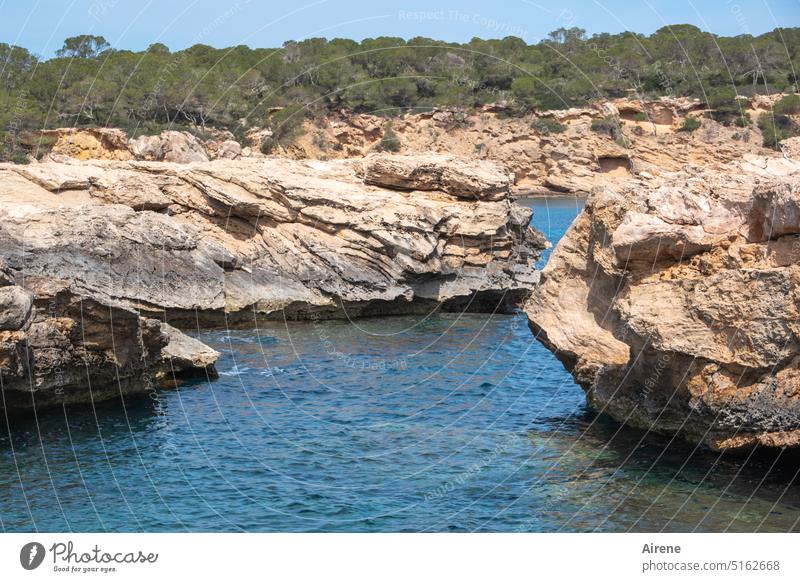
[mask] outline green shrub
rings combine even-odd
[[[231,130],[239,141],[243,135],[235,126],[245,116],[255,128],[269,123],[279,143],[290,142],[293,131],[301,131],[302,117],[325,116],[334,110],[393,115],[401,112],[506,101],[511,106],[496,115],[503,117],[582,105],[589,101],[626,96],[631,83],[630,74],[637,71],[643,92],[655,96],[667,93],[704,98],[716,112],[712,114],[731,126],[741,114],[730,80],[729,60],[708,55],[690,76],[676,62],[686,47],[689,53],[720,44],[734,61],[745,62],[752,57],[753,45],[765,61],[754,86],[739,70],[736,80],[744,93],[755,92],[764,83],[766,92],[787,91],[796,74],[796,55],[780,59],[773,55],[787,55],[782,39],[796,46],[797,28],[765,33],[755,38],[744,35],[721,38],[690,25],[674,25],[657,30],[647,37],[625,31],[589,39],[581,31],[558,29],[548,41],[529,44],[516,37],[486,40],[474,38],[463,45],[429,39],[407,39],[383,36],[360,41],[314,38],[286,43],[284,47],[246,47],[214,48],[202,43],[173,53],[166,45],[154,44],[145,51],[111,50],[103,39],[87,34],[65,40],[61,53],[79,58],[41,58],[23,48],[0,43],[3,72],[0,81],[0,128],[27,131],[60,125],[99,123],[111,127],[131,127],[134,133],[186,128],[195,125]],[[774,111],[783,115],[798,114],[798,96],[791,96]],[[285,112],[268,114],[285,105]],[[575,63],[580,65],[580,74],[574,74]],[[277,57],[265,58],[277,49]]]
[[[687,116],[678,130],[678,131],[685,132],[693,132],[701,127],[702,123],[698,117],[694,116]]]
[[[22,153],[18,153],[14,154],[11,161],[15,164],[23,165],[25,164],[29,164],[29,160],[26,154]]]
[[[778,150],[780,150],[780,141],[796,136],[800,135],[800,126],[787,116],[780,114],[763,113],[759,119],[758,125],[762,132],[763,146]]]
[[[800,95],[793,94],[785,96],[776,103],[773,108],[773,112],[776,114],[785,115],[795,115],[800,114]]]
[[[277,144],[285,146],[289,144],[302,135],[305,131],[303,123],[306,118],[307,110],[301,106],[297,105],[293,105],[284,108],[274,113],[269,117],[268,126],[272,131],[272,138]]]
[[[624,135],[619,121],[613,116],[607,116],[601,119],[593,119],[591,125],[592,131],[605,134],[612,138],[618,145],[625,148],[629,147],[630,144]]]
[[[749,125],[750,121],[746,114],[742,105],[737,97],[736,92],[731,88],[726,87],[709,90],[708,99],[708,106],[711,110],[708,114],[708,116],[723,125],[728,126],[735,123],[738,127],[745,127]]]
[[[262,154],[268,155],[272,153],[278,145],[276,141],[273,137],[265,137],[262,141],[260,145],[260,150]]]
[[[604,133],[612,137],[614,137],[620,130],[620,125],[616,118],[612,116],[607,116],[601,119],[593,119],[591,123],[591,130],[600,133]]]
[[[395,153],[400,151],[401,147],[401,143],[397,135],[390,125],[385,131],[382,138],[375,147],[376,150],[382,152],[391,152]]]
[[[745,112],[740,115],[736,117],[734,121],[734,125],[741,128],[749,127],[752,123],[752,119],[748,113]]]
[[[344,148],[343,144],[337,141],[338,142],[334,142],[332,149],[335,151],[342,151]]]
[[[238,122],[230,129],[230,130],[234,137],[232,138],[245,148],[248,144],[248,140],[247,135],[248,127]]]
[[[643,112],[636,112],[633,116],[633,120],[638,122],[642,122],[647,121],[647,117],[645,113]]]
[[[567,127],[555,119],[547,117],[542,118],[537,118],[532,122],[531,127],[539,133],[544,135],[563,133]]]

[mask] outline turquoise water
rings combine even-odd
[[[0,527],[6,531],[462,531],[797,531],[800,508],[796,458],[728,458],[621,426],[586,409],[582,393],[554,357],[534,340],[523,316],[432,314],[426,317],[401,317],[343,322],[278,323],[257,330],[204,332],[199,336],[222,352],[217,381],[197,380],[152,398],[144,397],[85,408],[49,411],[0,429]],[[527,201],[536,211],[535,223],[553,241],[562,235],[581,206],[574,198]]]

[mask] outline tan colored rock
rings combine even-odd
[[[167,130],[158,135],[144,136],[130,140],[129,147],[134,157],[139,160],[172,162],[177,163],[208,162],[209,158],[204,147],[197,138],[187,132]]]
[[[741,160],[744,154],[773,160],[768,164],[780,163],[780,154],[762,147],[762,138],[756,123],[749,128],[725,127],[708,118],[702,118],[702,128],[692,133],[677,131],[687,116],[701,116],[704,105],[698,99],[664,96],[657,100],[627,99],[594,102],[590,106],[559,111],[545,111],[522,117],[502,115],[502,108],[488,107],[477,113],[451,108],[399,116],[390,121],[380,116],[341,112],[326,118],[306,121],[304,132],[291,143],[275,148],[273,154],[294,159],[327,159],[360,158],[372,152],[383,137],[390,123],[402,144],[402,153],[412,155],[442,154],[492,161],[506,167],[514,176],[513,189],[520,194],[558,192],[586,196],[595,186],[620,184],[644,173],[657,176],[660,171],[679,171],[686,166],[713,167]],[[159,136],[144,136],[130,141],[129,148],[136,159],[149,161],[202,162],[209,158],[262,157],[260,145],[272,132],[268,129],[253,127],[248,130],[249,153],[236,147],[229,131],[204,128],[213,138],[202,143],[186,132],[167,132]],[[615,142],[608,134],[591,131],[591,121],[604,117],[621,118],[619,139]],[[542,132],[534,122],[538,116],[559,121],[563,131]],[[749,111],[755,122],[764,105],[774,103],[781,95],[762,97]],[[785,156],[794,156],[790,139],[784,144]]]
[[[800,177],[793,177],[783,181],[772,181],[762,184],[755,188],[753,195],[753,206],[750,214],[749,235],[750,240],[761,242],[793,234],[800,234]]]
[[[783,94],[773,94],[769,95],[754,95],[750,100],[750,105],[751,109],[762,110],[771,110],[774,105],[785,95]]]
[[[460,198],[469,198],[487,200],[508,198],[513,176],[501,170],[497,165],[487,162],[462,159],[452,156],[438,155],[394,156],[372,155],[364,159],[360,166],[359,174],[367,184],[412,190],[439,190]]]
[[[135,158],[139,160],[146,160],[155,161],[162,160],[164,155],[163,151],[162,140],[159,135],[144,135],[130,140],[129,145],[130,150]]]
[[[161,150],[164,156],[158,159],[168,162],[180,163],[207,162],[209,159],[205,149],[196,137],[186,132],[166,131],[161,134],[162,143]]]
[[[53,406],[100,401],[153,390],[162,385],[173,385],[177,376],[212,372],[218,354],[180,332],[156,320],[142,317],[134,310],[113,302],[101,302],[84,290],[78,291],[65,281],[26,275],[23,286],[0,287],[0,301],[8,308],[8,298],[12,296],[19,318],[10,324],[7,312],[0,330],[0,372],[3,378],[3,415]]]
[[[704,117],[702,128],[692,133],[677,131],[688,115],[697,115],[702,105],[697,99],[665,97],[655,101],[630,99],[619,102],[632,108],[621,121],[619,144],[607,134],[591,130],[593,119],[621,116],[615,102],[596,102],[589,107],[558,111],[543,111],[534,116],[512,117],[485,111],[473,114],[456,115],[452,109],[406,115],[393,119],[391,123],[402,144],[402,153],[409,155],[456,155],[473,159],[485,159],[502,165],[514,174],[513,189],[520,194],[561,192],[585,196],[596,186],[620,184],[641,174],[656,175],[662,171],[679,171],[687,165],[713,167],[739,160],[745,153],[780,160],[779,153],[762,148],[760,130],[755,125],[748,129],[724,126]],[[330,118],[307,123],[305,134],[296,139],[289,147],[276,150],[276,154],[301,159],[360,158],[373,150],[383,136],[387,120],[373,116],[343,113]],[[537,116],[558,121],[563,131],[541,131],[541,125],[535,123]],[[645,121],[639,120],[638,114],[646,113]]]
[[[63,128],[54,130],[45,130],[39,133],[44,137],[56,140],[51,150],[53,154],[62,155],[81,160],[97,159],[116,160],[128,160],[132,158],[127,146],[127,137],[123,131],[115,128]]]
[[[800,161],[800,136],[789,138],[780,142],[781,152],[786,156],[792,159]]]
[[[219,150],[217,153],[217,157],[225,159],[236,159],[242,155],[242,147],[238,142],[231,140],[225,140],[220,145]]]
[[[216,375],[214,365],[220,356],[219,352],[215,351],[198,340],[188,336],[171,325],[162,323],[161,328],[168,341],[161,351],[162,356],[169,365],[168,373],[177,374],[188,371],[202,371],[212,376]]]
[[[800,445],[800,252],[797,195],[800,184],[800,161],[788,175],[782,165],[771,178],[764,179],[771,166],[752,159],[753,173],[743,173],[741,163],[714,171],[664,174],[657,179],[596,187],[579,217],[555,249],[526,308],[535,336],[556,354],[584,388],[590,405],[627,424],[666,434],[675,434],[716,449],[749,449],[757,444],[774,447],[792,447]]]
[[[259,318],[353,317],[382,314],[417,313],[433,309],[507,312],[526,298],[539,277],[534,265],[544,239],[528,227],[532,212],[514,203],[509,191],[510,177],[489,164],[448,157],[425,160],[419,183],[426,191],[369,185],[357,174],[357,162],[302,162],[266,157],[185,164],[161,162],[45,162],[32,167],[0,165],[0,271],[5,287],[0,287],[0,301],[9,308],[0,333],[17,334],[0,341],[0,358],[6,390],[15,390],[12,406],[30,407],[30,391],[23,382],[26,357],[39,358],[37,404],[50,405],[89,398],[82,380],[87,364],[93,371],[93,398],[115,397],[113,367],[119,367],[125,392],[147,389],[143,378],[168,379],[174,371],[209,373],[218,354],[154,318],[165,319],[172,324],[252,325]],[[378,168],[409,168],[410,159],[374,156],[368,162]],[[57,358],[64,362],[65,382],[47,370]],[[34,295],[33,315],[25,319],[25,291]],[[25,283],[23,291],[2,291],[23,275]],[[115,349],[110,348],[112,333],[119,339]],[[47,311],[54,300],[61,307]],[[90,330],[86,339],[77,331]]]

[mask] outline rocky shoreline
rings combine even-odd
[[[546,241],[529,226],[532,212],[514,203],[510,191],[512,176],[493,164],[442,156],[370,156],[359,161],[302,162],[273,158],[189,163],[63,160],[26,166],[0,165],[0,260],[4,275],[0,296],[5,314],[0,325],[0,370],[6,411],[97,400],[149,389],[155,384],[174,383],[177,374],[212,374],[217,353],[173,327],[186,328],[255,324],[259,318],[336,318],[429,312],[434,309],[506,313],[524,301],[539,278],[533,266]]]
[[[361,114],[326,120],[271,157],[222,139],[202,144],[190,134],[172,131],[130,140],[118,129],[55,130],[53,151],[29,165],[0,164],[0,371],[6,412],[107,398],[176,383],[180,375],[213,374],[216,353],[179,330],[254,326],[262,319],[321,319],[428,313],[437,310],[510,313],[524,303],[535,337],[552,350],[586,391],[589,404],[621,422],[723,450],[800,447],[800,376],[797,338],[800,216],[800,137],[783,141],[781,153],[761,148],[758,129],[723,125],[705,117],[701,102],[664,98],[656,102],[617,101],[547,114],[556,132],[542,130],[542,116],[511,120],[492,108],[471,116],[448,110],[406,115],[392,124],[406,155],[373,153],[387,131],[381,119]],[[515,196],[588,195],[587,205],[553,253],[541,277],[533,265],[548,242],[529,226],[532,213],[515,202]],[[752,119],[769,112],[778,95],[747,104]],[[596,131],[594,122],[615,119],[617,136]],[[701,129],[689,134],[680,128],[689,118],[702,119]]]

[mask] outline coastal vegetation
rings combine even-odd
[[[200,44],[175,52],[158,42],[139,52],[114,49],[102,36],[82,35],[66,39],[54,58],[44,59],[21,47],[0,43],[0,159],[18,159],[30,130],[68,126],[119,127],[132,136],[159,132],[166,127],[184,126],[200,132],[221,127],[240,137],[251,124],[272,125],[273,136],[264,149],[292,139],[306,117],[317,117],[338,109],[389,115],[449,106],[473,107],[505,101],[509,115],[583,105],[588,101],[626,96],[686,95],[696,97],[710,104],[718,121],[744,126],[750,123],[740,108],[736,95],[795,91],[800,63],[800,28],[781,28],[759,36],[720,37],[689,25],[663,27],[649,36],[630,32],[589,36],[580,28],[559,29],[534,45],[512,36],[496,40],[473,39],[463,44],[421,38],[378,37],[361,41],[315,38],[284,43],[281,48],[215,47]],[[776,134],[784,131],[782,118],[774,123]]]
[[[555,119],[543,117],[535,119],[532,123],[532,129],[544,135],[563,133],[567,127]]]
[[[759,119],[758,125],[762,133],[763,145],[777,150],[781,141],[793,137],[800,136],[800,125],[789,116],[800,114],[800,96],[793,94],[785,96],[776,103],[773,108],[771,114],[762,115]]]
[[[691,133],[695,131],[701,127],[702,123],[697,117],[693,116],[688,116],[683,122],[678,131]]]

